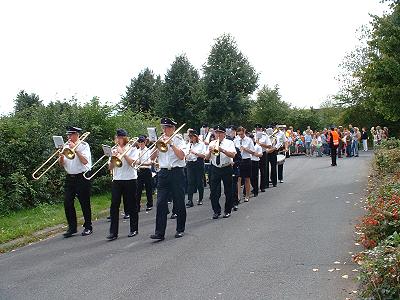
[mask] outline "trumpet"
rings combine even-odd
[[[140,168],[145,162],[142,162],[138,165],[136,165],[137,162],[141,160],[141,159],[146,153],[150,151],[150,158],[157,150],[164,153],[168,151],[168,144],[179,132],[186,124],[187,123],[184,123],[177,129],[174,132],[167,140],[163,141],[164,135],[161,135],[159,139],[150,147],[137,158],[132,164],[135,168],[136,169]]]
[[[212,151],[212,153],[213,155],[218,156],[220,153],[219,147],[220,143],[220,141],[218,138]]]
[[[51,169],[57,162],[60,155],[64,155],[67,159],[74,159],[74,158],[76,154],[75,152],[78,146],[89,136],[90,132],[85,132],[79,139],[73,148],[68,148],[68,142],[64,144],[63,148],[58,149],[41,165],[32,173],[32,176],[34,180],[38,180],[39,179]],[[56,158],[42,173],[38,175],[39,171],[46,167],[46,166],[55,156]]]

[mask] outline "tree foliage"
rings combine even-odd
[[[228,123],[241,120],[249,114],[250,102],[248,96],[252,94],[257,88],[258,75],[247,59],[238,48],[235,40],[229,34],[225,34],[217,38],[211,50],[206,63],[203,68],[205,91],[207,99],[206,114],[209,122]]]
[[[29,94],[27,93],[23,90],[21,90],[17,95],[14,101],[14,111],[17,112],[27,111],[28,110],[39,106],[42,105],[42,101],[39,98],[39,96],[33,93]]]

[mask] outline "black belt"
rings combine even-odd
[[[76,174],[67,174],[67,177],[72,178],[79,177],[83,176],[83,172]]]
[[[169,168],[160,168],[160,170],[168,170],[169,171],[177,169],[183,169],[183,167],[173,167]]]

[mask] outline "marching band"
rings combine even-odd
[[[223,214],[223,218],[230,218],[232,210],[237,211],[241,199],[248,203],[251,192],[255,198],[271,184],[277,187],[277,181],[283,182],[283,165],[288,147],[285,125],[255,125],[255,130],[249,132],[243,127],[226,127],[218,125],[210,129],[207,124],[203,125],[199,132],[190,128],[184,136],[179,133],[185,124],[176,129],[176,122],[169,118],[162,118],[160,123],[163,133],[158,139],[151,144],[145,135],[129,139],[126,129],[116,129],[115,146],[111,147],[103,145],[104,155],[92,165],[90,148],[88,143],[84,141],[90,132],[80,135],[82,128],[67,126],[68,142],[58,148],[56,152],[32,174],[34,179],[40,179],[56,162],[66,170],[64,205],[68,228],[63,237],[69,238],[77,232],[77,219],[74,204],[75,196],[79,200],[84,218],[84,229],[81,236],[90,235],[93,231],[91,220],[90,189],[90,181],[103,167],[107,167],[112,175],[110,218],[110,230],[107,239],[111,241],[118,238],[120,204],[123,199],[125,213],[130,223],[128,238],[138,235],[138,227],[140,204],[143,188],[146,192],[146,212],[153,209],[153,187],[155,177],[157,182],[156,221],[154,233],[149,238],[160,241],[164,240],[169,211],[168,202],[173,201],[172,214],[176,220],[176,239],[184,236],[186,221],[186,208],[194,207],[193,196],[198,191],[197,205],[203,205],[206,176],[210,187],[210,197],[213,213],[212,218],[217,219]],[[219,201],[221,196],[221,180],[223,185],[225,200],[223,211]],[[105,158],[109,159],[101,167],[94,171],[96,165]],[[55,156],[57,160],[44,169]],[[185,205],[185,188],[187,188],[187,202]]]

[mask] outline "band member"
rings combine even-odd
[[[138,164],[141,164],[137,172],[138,173],[137,184],[137,193],[136,195],[138,202],[140,212],[140,201],[143,189],[145,187],[147,202],[146,207],[146,211],[152,210],[153,206],[152,183],[153,185],[152,173],[151,169],[152,165],[152,162],[150,158],[150,152],[146,146],[146,137],[141,135],[138,139],[138,149],[140,160],[138,160]]]
[[[277,186],[277,158],[278,150],[281,146],[281,141],[279,140],[277,135],[273,137],[272,138],[272,144],[271,148],[268,149],[267,154],[267,168],[270,172],[270,179],[274,188],[275,187]],[[276,125],[271,125],[267,130],[267,134],[271,136],[273,131],[273,127]],[[267,188],[269,187],[269,181],[268,183]]]
[[[192,129],[189,133],[189,138],[190,140],[187,149],[187,153],[186,157],[187,167],[188,193],[188,201],[185,207],[193,207],[193,195],[197,189],[199,193],[199,197],[196,205],[203,205],[204,184],[203,186],[204,166],[204,160],[206,152],[204,143],[200,141],[196,131]]]
[[[263,155],[260,159],[259,163],[260,177],[260,191],[265,193],[265,189],[268,185],[268,181],[267,162],[267,150],[271,145],[270,139],[269,138],[263,131],[262,125],[258,124],[255,125],[256,129],[256,136],[255,136],[257,144],[261,146],[262,148]]]
[[[117,239],[118,235],[119,219],[119,210],[121,202],[121,197],[125,198],[128,212],[130,216],[130,231],[127,237],[132,237],[138,235],[138,201],[136,196],[137,188],[137,173],[135,169],[132,165],[138,157],[138,152],[137,148],[128,144],[127,132],[123,129],[118,129],[116,133],[116,149],[114,149],[112,155],[118,157],[122,162],[122,166],[116,167],[112,159],[109,165],[109,169],[111,170],[113,175],[112,190],[112,198],[110,210],[111,221],[110,232],[107,238],[109,241]]]
[[[246,136],[246,129],[243,127],[238,127],[237,132],[237,137],[235,140],[235,147],[240,149],[242,158],[241,162],[239,166],[240,178],[239,176],[237,186],[239,196],[242,184],[242,179],[244,180],[245,192],[244,199],[245,203],[249,201],[250,193],[250,184],[252,164],[251,161],[251,157],[254,152],[254,144],[252,139]]]
[[[225,218],[230,217],[232,206],[232,167],[233,159],[236,153],[234,142],[225,138],[225,128],[219,125],[214,128],[216,140],[209,144],[209,152],[206,157],[210,159],[211,164],[210,173],[211,171],[210,191],[210,195],[212,206],[214,212],[213,219],[218,219],[221,214],[221,207],[219,201],[221,194],[221,180],[223,181],[226,200],[225,201],[225,212],[223,216]]]
[[[185,154],[183,150],[185,146],[182,136],[178,135],[172,136],[174,134],[176,122],[168,118],[161,118],[161,125],[164,135],[162,141],[164,142],[168,142],[166,152],[156,150],[151,157],[153,161],[158,155],[158,159],[160,170],[158,173],[157,198],[156,226],[155,230],[155,234],[151,235],[150,239],[164,240],[167,221],[168,207],[169,193],[171,193],[177,222],[175,238],[179,238],[184,236],[186,218],[185,197],[184,185],[185,177],[183,168],[185,167]]]
[[[281,148],[284,152],[285,157],[288,150],[288,143],[286,135],[286,125],[281,125],[277,127],[279,128],[278,136],[278,139],[279,137],[282,146],[281,147]],[[280,183],[283,183],[283,168],[284,164],[279,164],[278,167],[278,179]]]
[[[63,167],[67,173],[65,181],[65,192],[64,205],[65,213],[68,224],[68,230],[63,234],[65,238],[71,237],[73,234],[77,233],[77,218],[74,203],[75,197],[77,197],[80,203],[84,218],[84,229],[81,235],[86,236],[92,233],[90,194],[90,181],[85,179],[83,175],[84,172],[91,168],[91,154],[89,144],[83,141],[79,145],[75,150],[75,157],[72,159],[66,159],[62,153],[58,160],[59,165]],[[82,129],[77,127],[69,126],[68,125],[66,133],[68,137],[68,146],[70,149],[74,148],[79,139],[79,135]]]
[[[252,167],[251,174],[251,183],[253,190],[254,197],[258,197],[259,187],[259,162],[262,156],[263,156],[262,147],[258,144],[256,143],[254,135],[250,135],[249,137],[253,139],[254,145],[254,152],[251,158],[251,169]]]

